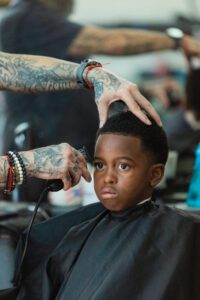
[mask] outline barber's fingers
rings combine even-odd
[[[141,110],[141,108],[147,112],[156,122],[159,126],[162,126],[162,123],[160,118],[158,114],[155,110],[151,104],[139,91],[140,90],[136,90],[135,92],[134,90],[134,98],[138,105],[139,105],[138,109],[135,109],[135,111],[132,111],[132,109],[130,109],[134,114],[140,118],[143,122],[147,124],[151,124],[151,123],[147,117]]]
[[[82,177],[88,182],[90,182],[92,179],[91,175],[88,169],[86,168],[88,167],[83,167],[82,170]]]
[[[137,86],[138,85],[133,84],[130,82],[122,82],[119,88],[114,92],[103,97],[97,102],[97,106],[99,114],[100,122],[100,127],[102,127],[106,120],[108,116],[108,112],[109,106],[112,103],[116,101],[121,100],[125,103],[129,110],[140,119],[140,120],[148,125],[152,124],[151,123],[147,116],[144,112],[145,111],[154,119],[159,126],[163,126],[159,116],[151,104],[140,92]]]
[[[79,183],[81,178],[82,174],[81,170],[77,171],[76,167],[72,167],[70,168],[69,169],[67,175],[62,179],[63,181],[64,186],[63,188],[64,190],[68,190],[69,188],[73,187]]]
[[[90,182],[91,180],[91,176],[87,168],[87,166],[86,168],[83,164],[81,165],[75,165],[69,169],[69,173],[71,174],[73,185],[76,185],[80,180],[82,176],[86,181]]]
[[[104,100],[102,100],[98,102],[97,103],[97,107],[99,115],[99,127],[101,128],[106,121],[108,116],[108,112],[109,106],[108,101],[107,101],[103,99]]]
[[[73,161],[75,163],[79,162],[77,163],[81,163],[85,166],[87,166],[87,158],[84,154],[79,151],[81,150],[78,150],[74,149],[74,155],[75,153]]]
[[[72,179],[68,171],[66,174],[62,179],[63,184],[63,188],[65,191],[71,188],[72,186]]]
[[[92,178],[91,177],[90,173],[87,167],[87,164],[86,159],[82,153],[81,154],[79,150],[76,150],[77,154],[75,155],[75,159],[73,160],[73,164],[74,164],[72,168],[72,171],[76,173],[78,172],[76,171],[81,171],[81,176],[83,176],[83,177],[86,181],[90,182]]]
[[[90,182],[91,180],[91,176],[87,168],[81,162],[79,165],[75,164],[71,164],[69,167],[68,172],[70,176],[71,180],[71,186],[74,186],[79,183],[79,182],[82,176],[86,181]],[[66,185],[69,186],[69,185],[70,184]]]
[[[149,119],[148,119],[146,115],[141,109],[141,103],[138,104],[136,100],[135,93],[134,96],[130,94],[128,95],[126,95],[126,104],[128,108],[128,110],[129,110],[143,122],[148,125],[151,125],[151,123]],[[139,100],[138,102],[140,102],[140,98]],[[122,100],[124,100],[123,98]]]
[[[99,127],[102,127],[106,120],[108,116],[108,113],[109,105],[114,102],[120,99],[120,100],[124,101],[124,102],[130,111],[142,121],[147,124],[150,125],[151,123],[145,114],[141,109],[140,106],[135,99],[136,97],[130,93],[126,93],[124,96],[124,94],[116,100],[108,101],[100,101],[97,106],[99,114],[100,122]],[[140,103],[140,98],[139,101]]]

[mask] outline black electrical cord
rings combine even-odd
[[[49,180],[47,181],[47,185],[42,192],[36,204],[30,221],[28,226],[24,244],[24,248],[22,254],[21,259],[18,265],[14,275],[13,282],[14,286],[19,286],[21,282],[22,277],[21,273],[23,264],[26,254],[28,246],[29,239],[32,227],[38,211],[40,205],[45,197],[47,196],[48,192],[56,192],[62,189],[63,189],[63,184],[62,180],[58,179],[56,180]],[[81,152],[84,156],[86,160],[87,160],[89,156],[87,151],[86,147],[83,147],[77,151]]]
[[[33,213],[27,229],[27,232],[25,240],[23,252],[21,258],[21,259],[14,275],[13,282],[14,285],[17,286],[20,284],[21,278],[21,273],[22,267],[25,257],[27,250],[30,234],[35,218],[37,214],[38,209],[42,201],[46,196],[49,191],[51,190],[50,187],[51,186],[47,186],[42,192],[40,196],[38,201],[35,206],[34,211]]]

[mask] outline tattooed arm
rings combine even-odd
[[[64,189],[66,190],[75,185],[80,181],[81,177],[90,182],[91,177],[89,172],[87,168],[86,162],[82,154],[66,143],[62,143],[62,144],[44,147],[28,151],[19,152],[22,158],[25,165],[26,171],[28,177],[34,177],[47,180],[56,179],[61,179],[64,185]],[[6,157],[0,157],[0,188],[5,188],[8,171],[8,163]]]
[[[175,45],[175,42],[165,34],[157,32],[131,29],[109,29],[89,27],[84,27],[79,34],[74,40],[71,46],[68,50],[68,54],[75,56],[86,56],[94,54],[121,55],[130,55],[144,53],[154,51],[169,49],[174,49]]]
[[[9,90],[19,92],[42,92],[63,90],[75,88],[79,88],[79,87],[76,81],[76,75],[78,64],[48,57],[25,55],[8,54],[0,52],[0,89]],[[141,95],[136,85],[121,78],[102,68],[98,68],[89,72],[88,78],[94,86],[95,94],[95,99],[98,107],[101,123],[105,122],[109,104],[117,100],[122,99],[126,104],[130,110],[142,120],[148,124],[150,123],[147,118],[140,109],[140,107],[147,111],[155,119],[158,124],[160,124],[160,119],[158,115],[147,100]]]
[[[79,88],[76,82],[76,73],[78,65],[70,62],[52,58],[42,56],[22,55],[11,54],[0,52],[0,90],[7,90],[19,92],[42,92],[63,90],[75,88]]]
[[[86,56],[94,54],[121,55],[130,55],[162,50],[174,49],[176,45],[175,41],[169,37],[164,33],[153,31],[149,31],[133,29],[110,29],[90,27],[83,27],[83,28],[77,37],[76,37],[68,50],[68,53],[73,56]],[[194,38],[187,35],[184,35],[181,46],[182,49],[185,50],[185,42],[187,45],[187,49],[190,54],[196,52],[200,57],[200,41]]]

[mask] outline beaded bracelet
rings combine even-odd
[[[27,177],[25,165],[22,158],[18,152],[16,151],[12,152],[15,154],[18,159],[19,162],[21,166],[23,177],[23,182],[21,183],[26,183],[27,179]]]
[[[9,155],[10,155],[10,156],[14,162],[16,168],[18,182],[16,183],[21,184],[23,183],[23,174],[21,166],[17,157],[12,151],[10,151],[6,154]]]
[[[26,176],[26,171],[25,166],[21,157],[17,151],[8,151],[6,154],[10,159],[12,163],[14,163],[16,170],[16,175],[18,175],[17,178],[18,176],[17,184],[21,184],[25,182],[26,182],[27,177]]]
[[[7,177],[6,184],[6,188],[2,191],[7,194],[8,193],[9,193],[14,190],[14,189],[16,186],[17,181],[16,178],[16,171],[15,167],[14,162],[8,155],[5,155],[5,156],[7,159],[9,166]]]
[[[86,59],[82,61],[77,70],[76,77],[77,83],[83,86],[92,90],[93,88],[92,84],[90,83],[87,77],[87,72],[88,74],[89,70],[94,69],[92,68],[102,67],[102,64],[96,61],[90,59]],[[83,74],[85,70],[86,68],[87,70],[86,77],[84,80],[83,75]]]

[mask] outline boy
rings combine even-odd
[[[163,175],[168,151],[166,136],[162,128],[156,125],[152,119],[152,126],[145,125],[129,112],[112,116],[99,131],[97,136],[94,159],[94,181],[95,191],[103,206],[99,205],[99,211],[79,220],[80,214],[74,212],[76,222],[67,221],[72,224],[65,227],[65,234],[61,241],[46,260],[45,272],[42,285],[34,299],[105,300],[185,300],[200,299],[200,293],[197,280],[200,274],[199,252],[200,248],[197,232],[200,227],[198,222],[193,219],[164,206],[160,207],[153,202],[151,198],[154,187],[159,183]],[[25,299],[31,299],[27,292]]]

